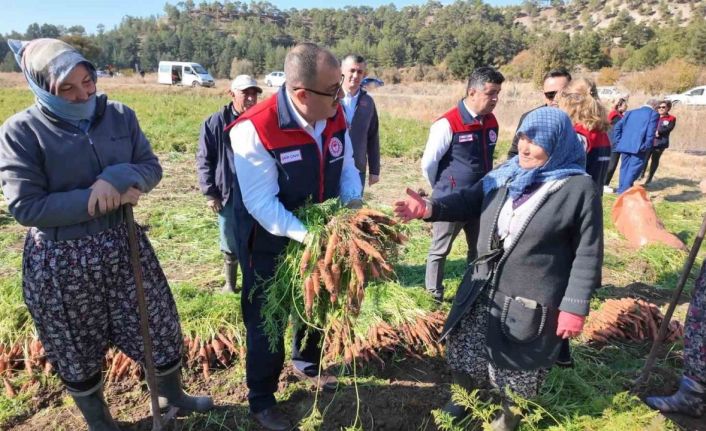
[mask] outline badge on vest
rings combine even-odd
[[[459,135],[458,141],[459,143],[470,142],[474,141],[474,135],[473,133],[469,133],[467,134]]]
[[[341,156],[343,152],[343,145],[341,141],[337,137],[333,137],[330,141],[328,146],[329,152],[333,158],[336,158]]]
[[[492,143],[496,143],[497,139],[497,134],[494,130],[490,130],[489,133],[489,139]]]
[[[295,151],[290,151],[281,153],[280,156],[280,160],[283,165],[288,163],[300,161],[302,160],[302,157],[301,150],[293,150]]]

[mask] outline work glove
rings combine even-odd
[[[575,314],[570,312],[560,311],[558,318],[558,322],[556,334],[561,338],[566,339],[576,337],[581,334],[585,321],[585,316]]]
[[[403,200],[394,202],[394,211],[397,217],[401,219],[405,223],[411,220],[424,218],[431,216],[431,209],[427,204],[427,202],[419,194],[408,188],[407,187],[406,192],[408,196]]]

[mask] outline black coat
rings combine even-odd
[[[516,241],[505,251],[497,265],[492,284],[485,285],[484,289],[490,289],[491,304],[488,324],[487,347],[489,357],[498,367],[514,369],[533,369],[552,366],[558,354],[561,340],[556,334],[557,320],[560,310],[587,316],[592,293],[600,286],[603,255],[603,233],[601,199],[590,176],[574,176],[555,182],[516,237]],[[477,246],[478,255],[482,256],[491,250],[491,240],[496,229],[498,217],[507,194],[504,187],[483,196],[482,181],[473,187],[434,201],[431,221],[465,221],[480,216],[480,231]],[[482,264],[469,267],[457,292],[442,335],[442,340],[458,324],[479,296],[490,269],[489,265]],[[535,309],[525,308],[518,297],[538,302],[539,306]]]
[[[201,128],[196,156],[196,166],[199,185],[201,192],[206,196],[221,200],[223,205],[227,202],[234,180],[234,171],[233,152],[228,132],[223,131],[225,127],[234,121],[237,117],[230,103],[206,119]]]

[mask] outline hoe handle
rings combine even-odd
[[[669,306],[661,323],[657,337],[654,339],[651,350],[640,375],[634,383],[635,388],[646,381],[653,367],[657,356],[657,352],[666,335],[672,316],[682,292],[706,233],[706,213],[704,216],[701,227],[695,239],[692,247],[683,268],[675,290],[674,291]]]

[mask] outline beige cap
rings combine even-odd
[[[263,90],[258,86],[256,80],[249,75],[239,75],[231,82],[231,90],[245,90],[249,88],[256,88],[260,94]]]

